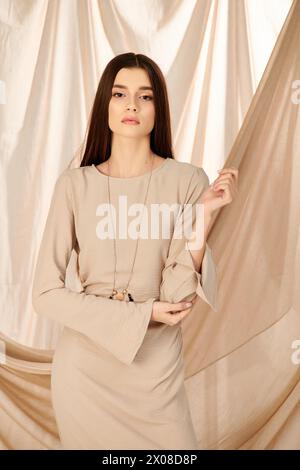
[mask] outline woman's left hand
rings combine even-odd
[[[237,185],[238,181],[238,169],[232,167],[230,168],[225,168],[219,171],[219,175],[217,179],[203,192],[200,199],[200,203],[204,203],[204,209],[206,213],[211,213],[216,210],[232,202],[233,198],[234,198],[238,191]]]

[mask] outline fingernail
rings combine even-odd
[[[192,306],[192,302],[189,302],[185,304],[187,306],[185,307],[189,307]]]

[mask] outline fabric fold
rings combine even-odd
[[[163,276],[164,280],[161,286],[161,295],[160,300],[165,300],[171,302],[175,302],[188,301],[197,295],[208,304],[215,311],[217,311],[217,270],[212,255],[212,250],[206,241],[205,250],[201,266],[201,273],[195,269],[191,253],[188,249],[183,249],[175,259],[167,268]]]
[[[197,295],[203,300],[215,311],[217,311],[217,288],[218,284],[217,273],[217,269],[212,254],[211,248],[206,241],[204,254],[199,272],[195,269],[194,262],[190,251],[187,247],[187,242],[186,238],[177,239],[173,236],[164,268],[162,272],[162,281],[160,287],[160,300],[174,303],[178,302],[191,300]],[[198,204],[202,193],[209,185],[209,179],[203,168],[196,168],[189,182],[185,204],[191,204],[191,219],[193,228],[197,215],[196,204]],[[183,212],[178,219],[177,224],[182,224],[185,206]]]
[[[73,249],[76,242],[76,238],[71,188],[69,176],[70,169],[65,169],[56,182],[39,251],[34,276],[32,291],[32,303],[37,314],[47,317],[81,333],[87,336],[114,355],[118,359],[126,364],[130,364],[133,360],[144,339],[151,318],[153,302],[157,299],[152,297],[143,302],[130,302],[111,299],[83,292],[75,292],[64,286],[67,266]]]

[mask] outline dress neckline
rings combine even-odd
[[[126,180],[130,181],[144,178],[145,177],[151,173],[151,169],[145,173],[144,174],[131,177],[119,177],[109,176],[110,179],[113,180],[126,181]],[[152,170],[152,175],[157,172],[164,167],[165,167],[168,162],[172,158],[167,157],[163,163],[159,166]],[[94,163],[91,166],[97,173],[100,177],[108,178],[108,176],[99,170]]]

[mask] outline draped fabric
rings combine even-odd
[[[185,382],[199,447],[207,449],[300,449],[300,301],[299,297],[300,257],[299,231],[300,203],[299,191],[300,105],[300,1],[210,1],[154,2],[98,1],[6,1],[0,4],[0,78],[1,228],[0,407],[0,449],[60,449],[60,443],[51,403],[50,384],[53,352],[61,330],[59,324],[37,317],[31,304],[31,282],[41,237],[56,177],[68,166],[79,166],[78,156],[95,90],[102,70],[110,58],[119,53],[131,50],[149,55],[160,65],[166,77],[171,108],[175,158],[203,166],[212,181],[218,168],[233,166],[239,168],[239,193],[234,202],[216,213],[208,241],[218,267],[218,312],[199,300],[182,324],[184,343]],[[75,290],[79,288],[74,252],[68,268],[68,283]]]

